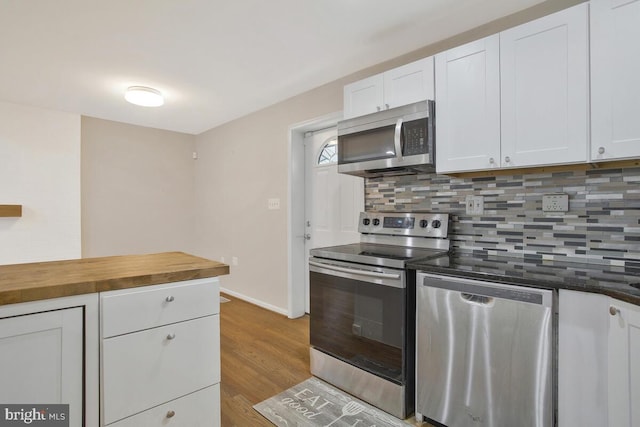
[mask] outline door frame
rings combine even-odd
[[[323,129],[334,126],[343,118],[343,111],[338,111],[329,114],[292,125],[288,128],[288,190],[289,205],[287,215],[287,231],[288,237],[287,252],[288,272],[287,276],[288,302],[288,318],[295,318],[303,316],[305,312],[304,266],[305,250],[304,238],[305,228],[305,160],[304,139],[305,133]]]

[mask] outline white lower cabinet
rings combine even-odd
[[[640,427],[640,373],[640,367],[637,362],[640,358],[640,306],[617,300],[604,295],[566,290],[559,291],[558,395],[558,427]]]
[[[90,332],[85,334],[86,328],[97,325],[96,300],[83,296],[15,304],[0,307],[0,403],[30,405],[69,404],[68,420],[71,427],[96,426],[90,417],[95,416],[97,421],[97,375],[93,376],[92,369],[97,366],[92,363],[97,360],[97,352],[93,352],[90,347],[95,344]],[[85,341],[87,345],[85,354]]]
[[[209,427],[219,425],[220,415],[220,389],[218,384],[158,406],[141,413],[112,424],[115,427],[149,427],[162,426],[185,427]]]
[[[640,307],[635,305],[610,298],[609,317],[609,374],[608,383],[609,427],[640,427]]]
[[[609,296],[561,289],[559,293],[558,370],[558,427],[602,427],[608,425],[607,389],[608,349],[607,343],[609,324],[608,314]]]
[[[216,426],[220,425],[219,408],[219,390],[216,386],[220,383],[219,300],[219,281],[215,278],[101,293],[101,355],[102,425],[125,426],[169,425],[184,426]],[[207,404],[200,404],[204,398]],[[176,408],[180,408],[181,418]]]

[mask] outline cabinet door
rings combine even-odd
[[[581,4],[500,33],[501,110],[502,126],[502,167],[516,167],[561,163],[586,162],[588,153],[588,4]]]
[[[591,0],[591,120],[592,130],[591,159],[596,161],[640,156],[640,122],[638,115],[640,108],[640,0]]]
[[[384,103],[383,98],[384,94],[383,85],[383,75],[379,74],[344,86],[344,118],[346,119],[373,113],[382,109]]]
[[[500,151],[500,86],[499,63],[499,37],[498,34],[437,54],[435,58],[436,98],[436,168],[439,173],[486,169],[499,167]]]
[[[70,425],[76,427],[83,425],[83,314],[81,307],[0,319],[0,376],[2,383],[0,390],[0,402],[22,404],[69,404]]]
[[[430,99],[434,100],[434,61],[433,57],[428,57],[388,71],[383,74],[384,98],[384,108],[392,108]]]
[[[607,343],[609,327],[609,297],[599,294],[560,289],[559,291],[558,326],[558,426],[602,427],[608,425],[607,406],[606,374],[608,367],[608,348]]]
[[[640,307],[617,300],[611,299],[610,314],[609,343],[609,402],[609,426],[622,427],[640,427],[640,379],[640,366],[638,362],[640,358]]]

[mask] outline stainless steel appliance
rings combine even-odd
[[[424,273],[417,273],[417,388],[416,416],[451,427],[497,427],[501,426],[538,427],[551,427],[555,422],[553,372],[554,364],[554,292],[550,290],[514,286]]]
[[[446,254],[449,248],[448,233],[449,218],[448,214],[404,213],[361,213],[359,227],[361,235],[360,243],[315,249],[311,249],[310,268],[310,320],[311,370],[312,374],[400,418],[404,418],[413,412],[415,399],[415,272],[405,270],[406,263],[413,260],[434,258]]]
[[[435,168],[434,140],[435,136],[435,101],[420,102],[338,122],[338,172],[365,177],[371,177],[394,174],[405,174],[423,172],[433,172]]]

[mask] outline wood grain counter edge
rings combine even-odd
[[[8,265],[0,265],[0,306],[10,304],[115,290],[212,277],[229,274],[229,266],[218,262],[180,252],[166,252],[157,254],[117,256]]]

